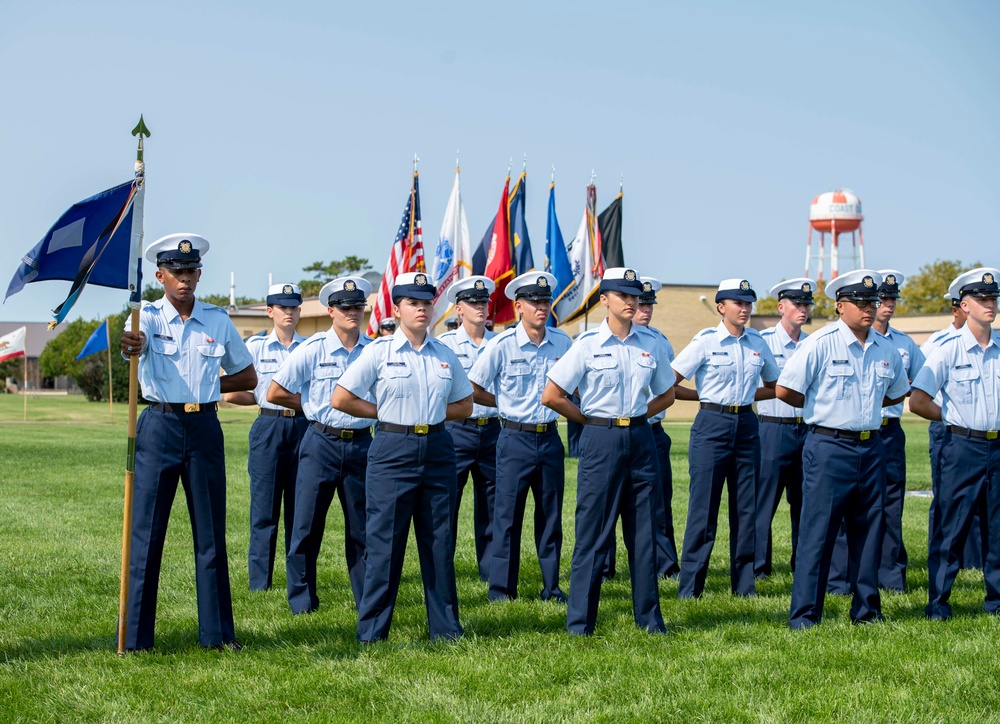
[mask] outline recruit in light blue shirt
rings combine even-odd
[[[258,406],[264,409],[282,410],[287,409],[266,401],[266,395],[274,375],[293,350],[294,350],[307,338],[294,332],[291,345],[287,349],[279,340],[276,334],[273,330],[269,335],[252,337],[246,340],[247,348],[253,359],[253,364],[257,374],[258,383],[253,393]]]
[[[760,331],[760,335],[771,351],[779,370],[779,375],[802,341],[809,335],[801,331],[798,343],[793,340],[780,322],[774,327],[765,329]],[[801,417],[802,411],[782,401],[775,399],[757,401],[757,410],[759,415],[763,415],[784,418]]]
[[[333,427],[359,429],[372,426],[374,419],[353,417],[332,407],[331,400],[334,389],[346,371],[358,361],[366,347],[373,341],[364,335],[360,335],[358,342],[350,352],[345,348],[334,330],[330,330],[313,335],[295,349],[288,357],[273,377],[273,381],[291,393],[301,393],[301,405],[307,419]],[[371,396],[358,395],[372,402]]]
[[[646,328],[634,323],[624,341],[613,335],[606,318],[598,328],[582,333],[567,352],[548,372],[548,378],[565,391],[572,392],[578,388],[581,400],[580,409],[585,416],[608,418],[645,416],[649,399],[664,393],[673,386],[674,377],[664,353],[664,347],[655,335]]]
[[[457,330],[449,331],[436,338],[454,351],[463,369],[467,375],[491,339],[498,335],[486,329],[482,345],[477,346],[463,326],[459,326]],[[497,408],[489,407],[484,405],[474,404],[472,417],[478,418],[483,417],[496,417],[498,413]]]
[[[863,346],[843,320],[838,320],[811,335],[799,345],[794,356],[787,361],[777,384],[804,395],[803,419],[806,423],[838,429],[856,431],[878,429],[881,424],[881,411],[884,398],[897,398],[906,395],[909,386],[900,355],[890,342],[871,328]]]
[[[674,349],[668,339],[659,329],[652,327],[647,327],[660,341],[664,348],[663,353],[666,357],[669,365],[675,357]],[[663,410],[647,420],[651,423],[661,422],[665,418],[666,410]]]
[[[928,357],[913,383],[913,387],[922,390],[933,397],[940,392],[942,399],[942,416],[944,423],[981,431],[1000,430],[1000,332],[993,331],[988,345],[984,350],[966,325],[958,333],[944,340]]]
[[[195,300],[191,315],[184,322],[176,309],[164,298],[143,305],[140,312],[140,330],[146,335],[146,343],[139,360],[139,378],[144,398],[165,403],[210,403],[220,400],[220,369],[234,375],[252,364],[252,357],[224,309]]]
[[[722,321],[717,327],[705,329],[698,333],[673,362],[673,369],[683,377],[694,380],[700,401],[727,406],[752,404],[759,381],[771,382],[777,379],[780,371],[770,350],[758,331],[747,326],[738,338],[729,332]]]
[[[337,383],[359,397],[369,399],[374,396],[379,421],[401,425],[436,424],[445,420],[447,405],[470,396],[473,390],[466,374],[454,352],[447,346],[429,335],[418,351],[412,346],[402,329],[398,329],[392,336],[379,338],[371,343]]]
[[[495,395],[500,415],[505,419],[524,424],[538,424],[552,422],[558,418],[558,413],[541,404],[541,397],[549,370],[573,345],[572,339],[565,333],[553,327],[547,327],[541,345],[536,346],[529,338],[521,322],[509,329],[495,337],[487,344],[469,374],[471,381]]]
[[[883,335],[899,352],[907,379],[911,382],[925,363],[925,355],[909,335],[894,329],[890,325],[887,329],[887,333]],[[902,417],[904,407],[904,403],[900,402],[895,405],[882,408],[882,417],[898,419]]]
[[[931,352],[935,349],[948,338],[959,333],[953,323],[946,328],[932,334],[920,347],[925,359],[929,357]],[[943,405],[943,397],[941,392],[937,392],[939,393],[934,397],[934,401],[939,407]]]

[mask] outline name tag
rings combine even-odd
[[[276,363],[279,361],[275,358],[265,358],[260,360],[261,363]]]
[[[154,338],[169,341],[173,341],[173,337],[169,335],[158,334],[154,334]]]
[[[776,358],[784,358],[784,357],[783,353],[777,353],[773,355]]]
[[[849,360],[833,360],[832,359],[831,364],[836,365],[845,365],[849,364]]]
[[[388,367],[405,367],[407,363],[403,362],[387,362],[384,364]]]
[[[338,367],[341,365],[337,362],[320,362],[317,367]]]
[[[959,370],[964,369],[968,369],[972,368],[972,364],[970,363],[968,364],[956,365],[953,369]]]
[[[461,358],[468,358],[469,356],[468,354],[464,353],[456,353],[456,357]]]
[[[612,354],[608,353],[604,353],[602,354],[596,354],[592,356],[596,359],[599,358],[608,358],[612,357]]]
[[[527,360],[522,358],[515,358],[510,360],[511,365],[512,364],[527,364]]]

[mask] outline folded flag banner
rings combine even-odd
[[[597,222],[596,205],[596,187],[591,183],[587,188],[587,201],[579,229],[566,249],[573,275],[573,283],[554,306],[554,312],[560,324],[570,321],[584,314],[597,303],[599,285],[604,272],[600,233]]]
[[[426,271],[425,267],[420,216],[419,187],[418,173],[414,171],[411,189],[380,285],[370,318],[367,332],[369,336],[374,337],[378,334],[379,325],[383,319],[391,317],[392,304],[391,291],[397,275],[409,272]]]
[[[510,228],[514,257],[515,275],[520,275],[534,269],[533,255],[525,218],[526,192],[526,172],[522,172],[511,194],[508,207]]]
[[[25,356],[26,352],[25,342],[26,334],[26,327],[22,327],[0,337],[0,362],[2,362],[19,357]]]
[[[566,292],[575,283],[566,248],[557,219],[554,186],[552,181],[550,188],[547,219],[545,249],[545,270],[553,274],[556,278],[556,284],[553,290],[553,310],[547,321],[548,326],[558,326],[559,320],[555,313],[555,308]]]
[[[472,271],[470,247],[470,234],[466,215],[460,192],[460,171],[457,167],[452,191],[447,206],[435,255],[432,278],[438,291],[434,303],[432,326],[447,314],[450,307],[447,297],[447,290],[457,281],[471,275]]]
[[[111,288],[128,289],[135,279],[138,248],[142,228],[141,185],[132,180],[77,203],[62,215],[38,244],[23,257],[6,292],[5,299],[18,292],[28,283],[50,280],[72,281],[72,286],[66,299],[53,310],[55,318],[50,327],[63,321],[88,283]]]
[[[109,323],[106,319],[99,327],[95,329],[75,359],[80,360],[93,354],[109,349]]]

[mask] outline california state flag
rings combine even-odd
[[[0,337],[0,362],[26,355],[25,344],[26,327],[22,327],[6,335]]]

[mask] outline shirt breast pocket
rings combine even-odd
[[[412,384],[410,367],[406,365],[404,366],[389,366],[384,369],[382,376],[385,381],[385,389],[387,394],[393,398],[407,398],[411,396],[411,389]]]
[[[178,349],[178,345],[172,340],[163,340],[154,337],[150,343],[151,359],[154,377],[163,380],[167,380],[173,378],[168,373],[169,369],[176,368],[179,360]]]
[[[726,381],[731,381],[734,376],[735,366],[732,359],[727,355],[711,355],[708,360],[708,374],[710,379],[714,379]]]
[[[508,396],[515,397],[519,397],[527,394],[532,376],[532,371],[528,365],[520,364],[513,365],[504,370],[501,380],[501,388]]]
[[[962,369],[953,369],[949,377],[947,388],[948,394],[951,399],[965,405],[971,405],[973,402],[973,391],[977,384],[980,377],[980,372],[976,369],[971,367]]]
[[[588,369],[595,379],[595,385],[599,387],[608,388],[618,386],[621,382],[621,375],[617,358],[609,357],[594,358],[587,362]]]
[[[657,367],[656,359],[651,355],[640,355],[636,360],[636,373],[641,386],[648,386],[651,382],[653,376]]]
[[[849,365],[835,365],[827,368],[826,373],[826,395],[831,396],[838,400],[850,400],[852,397],[851,391],[855,376],[853,367]]]

